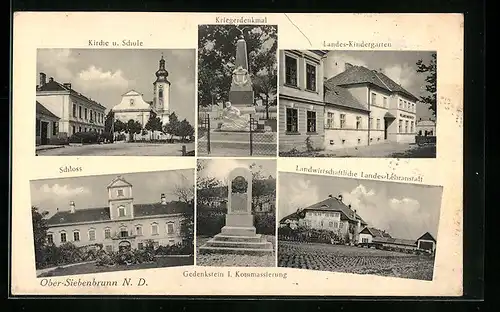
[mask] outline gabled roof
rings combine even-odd
[[[371,242],[380,243],[393,244],[397,245],[414,246],[416,245],[416,241],[412,240],[395,238],[389,237],[374,237]]]
[[[342,87],[334,85],[333,83],[327,81],[324,85],[324,101],[326,106],[331,105],[336,105],[355,109],[368,112],[368,111],[348,90]]]
[[[39,114],[49,117],[54,118],[60,119],[59,117],[54,114],[48,109],[43,105],[40,102],[36,101],[36,113]]]
[[[73,88],[66,87],[62,84],[54,80],[46,82],[43,86],[38,86],[37,92],[38,91],[65,91],[70,93],[71,95],[80,97],[87,101],[99,106],[105,109],[106,108],[102,104],[98,103],[73,89]]]
[[[339,199],[334,197],[330,197],[326,199],[315,204],[308,206],[302,210],[315,210],[330,211],[341,212],[341,219],[352,221],[360,220],[362,224],[366,225],[367,224],[359,215],[355,215],[354,211]]]
[[[372,235],[374,239],[375,238],[377,237],[380,238],[392,238],[390,234],[382,230],[372,227],[365,227],[361,232],[365,231]]]
[[[300,219],[299,215],[295,212],[293,213],[288,215],[284,217],[280,220],[280,223],[282,223],[286,221],[287,220],[298,220]]]
[[[121,184],[120,186],[132,186],[132,184],[127,181],[121,176],[117,176],[108,184],[107,188],[112,188],[110,187],[118,186],[120,184]]]
[[[101,208],[76,209],[74,213],[70,211],[59,211],[46,221],[49,226],[53,226],[62,224],[88,222],[107,221],[111,221],[109,210],[109,207],[99,207]],[[134,204],[134,217],[141,217],[163,215],[169,214],[186,213],[192,211],[191,206],[185,202],[177,201],[172,201],[164,205],[160,203],[140,204]]]
[[[363,66],[352,65],[349,68],[333,77],[329,78],[325,83],[332,84],[338,86],[344,86],[355,84],[363,84],[367,83],[372,84],[387,91],[397,93],[401,93],[412,99],[417,102],[418,98],[398,84],[381,72],[375,70],[371,70]]]
[[[417,239],[417,241],[420,240],[431,240],[435,242],[436,242],[435,238],[428,232],[426,232],[426,233],[422,235],[422,236]]]

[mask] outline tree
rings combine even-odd
[[[417,73],[427,73],[427,77],[425,78],[426,84],[425,88],[429,95],[425,96],[421,96],[421,101],[427,104],[435,117],[437,117],[436,95],[437,85],[437,54],[434,52],[428,66],[425,64],[422,59],[421,59],[416,62],[417,68]]]
[[[173,195],[177,197],[182,201],[188,204],[193,202],[194,196],[194,187],[192,181],[190,181],[182,174],[180,174],[180,178],[178,183],[174,186],[174,190],[172,192]]]
[[[271,176],[266,177],[262,173],[262,166],[255,163],[252,163],[249,167],[252,173],[252,201],[254,205],[257,204],[258,198],[262,196],[270,195],[271,194],[275,194],[276,186],[276,179]]]
[[[199,27],[198,46],[199,55],[198,60],[198,102],[200,106],[207,106],[217,102],[227,100],[232,80],[232,72],[234,68],[236,49],[236,43],[241,33],[234,25],[204,25]],[[270,76],[269,81],[276,90],[277,80],[270,77],[276,73],[277,63],[276,50],[277,52],[277,30],[276,26],[268,25],[249,25],[247,26],[242,26],[245,40],[247,45],[247,49],[249,65],[249,70],[251,77],[255,80],[256,96],[267,98],[263,96],[264,92],[272,92],[271,88],[265,89],[261,80],[266,80],[265,76]]]
[[[134,140],[133,139],[133,135],[136,134],[140,134],[142,130],[142,126],[140,122],[139,122],[135,120],[131,119],[127,122],[126,127],[126,132],[130,133],[129,134],[130,141]]]
[[[176,135],[176,130],[177,132],[179,122],[178,119],[177,115],[174,112],[169,115],[169,123],[163,126],[163,132],[170,135],[170,140],[172,140],[174,135]]]
[[[115,120],[114,123],[114,128],[113,126],[114,131],[119,133],[125,131],[127,131],[127,124],[126,124],[120,120]]]
[[[277,79],[276,70],[272,70],[271,74],[257,76],[253,79],[255,95],[255,98],[260,98],[266,110],[266,119],[269,119],[269,108],[276,102],[273,100],[276,96],[277,89],[276,86],[276,81]]]
[[[106,116],[105,121],[105,125],[104,130],[106,133],[110,133],[113,132],[113,124],[114,118],[115,116],[113,111],[111,109]]]
[[[175,130],[174,131],[175,135],[176,135],[182,138],[182,140],[185,140],[187,136],[188,138],[188,139],[193,135],[195,131],[193,126],[185,119],[180,122],[177,123],[177,126]]]
[[[147,123],[146,124],[144,128],[152,133],[154,131],[162,131],[162,123],[161,118],[156,116],[156,114],[152,113],[151,113]]]
[[[47,243],[47,230],[48,228],[45,217],[49,214],[47,211],[40,212],[38,208],[32,205],[32,222],[34,239],[35,257],[35,262],[38,264],[42,264],[45,260],[45,247]]]

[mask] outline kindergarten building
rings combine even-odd
[[[287,151],[292,149],[303,150],[307,148],[326,150],[334,150],[340,148],[363,146],[385,142],[415,143],[416,132],[416,109],[418,98],[380,71],[346,63],[343,71],[333,77],[323,78],[325,70],[325,60],[329,51],[312,50],[308,51],[287,50],[280,52],[280,64],[279,113],[280,151]]]

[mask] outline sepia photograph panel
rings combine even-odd
[[[280,62],[279,101],[279,155],[283,157],[355,157],[408,158],[436,158],[436,65],[437,53],[429,51],[374,51],[280,50],[279,55]]]
[[[278,266],[303,269],[359,274],[366,274],[420,280],[433,280],[438,228],[442,191],[442,187],[333,177],[279,172],[280,193],[278,215],[279,219],[278,236]]]
[[[108,175],[86,176],[31,181],[32,221],[37,277],[66,276],[84,274],[178,266],[194,265],[194,169]]]
[[[195,156],[195,49],[37,49],[36,123],[36,156]]]
[[[275,251],[276,215],[276,160],[232,160],[220,159],[198,159],[197,167],[196,200],[196,242],[197,248],[196,265],[201,266],[260,267],[275,267],[276,256]]]
[[[198,125],[197,156],[276,156],[277,150],[277,25],[200,25],[198,31]]]

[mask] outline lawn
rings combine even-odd
[[[409,254],[397,252],[348,246],[308,243],[288,242],[280,241],[278,245],[278,266],[313,270],[328,271],[359,274],[368,274],[422,280],[432,280],[433,276],[434,258],[429,256]]]
[[[98,266],[94,263],[89,263],[63,268],[61,267],[49,272],[41,274],[37,277],[66,276],[70,275],[87,274],[121,271],[147,269],[179,266],[194,265],[194,257],[157,257],[155,262],[149,263],[126,265],[104,266]]]
[[[275,267],[275,253],[273,252],[272,254],[259,256],[257,255],[249,255],[227,254],[201,254],[197,253],[196,262],[197,267],[198,266],[243,267]],[[197,236],[196,243],[198,247],[202,246],[211,238],[209,237]],[[267,240],[273,244],[273,248],[275,249],[275,236],[269,236],[263,235]]]

